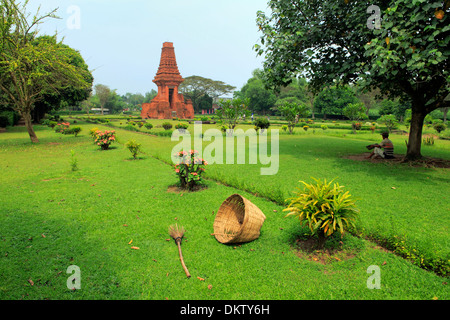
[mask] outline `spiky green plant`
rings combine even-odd
[[[355,227],[355,222],[359,213],[354,201],[348,191],[344,191],[344,187],[335,182],[333,185],[333,180],[329,182],[313,178],[316,184],[311,184],[301,181],[306,187],[302,190],[299,187],[295,196],[286,200],[290,202],[287,208],[283,210],[289,213],[285,216],[291,216],[298,217],[301,225],[307,224],[312,233],[317,235],[319,239],[319,247],[323,247],[327,238],[338,230],[342,236],[349,227]]]

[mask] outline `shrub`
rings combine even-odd
[[[395,116],[391,114],[387,115],[384,115],[378,119],[378,121],[384,124],[387,128],[389,132],[390,132],[398,127],[398,122]]]
[[[306,125],[304,126],[303,127],[304,131],[307,131],[309,128],[310,127]]]
[[[172,124],[168,122],[164,122],[162,125],[162,126],[165,130],[169,130],[172,129],[173,125]]]
[[[146,129],[151,130],[153,127],[154,126],[150,123],[145,123],[144,125]]]
[[[266,118],[257,118],[256,120],[255,118],[254,124],[257,129],[262,129],[260,130],[268,129],[270,127],[270,123],[268,119]]]
[[[76,138],[77,136],[82,130],[82,128],[80,127],[74,127],[71,129],[71,133],[75,135]]]
[[[125,146],[131,153],[134,159],[136,159],[138,153],[139,154],[141,151],[141,144],[138,143],[134,140],[129,140],[125,145]]]
[[[175,129],[182,131],[186,130],[188,128],[188,124],[184,123],[180,123],[176,125],[175,124]]]
[[[286,125],[284,125],[280,128],[285,132],[286,132],[288,128],[288,126]]]
[[[354,223],[359,213],[354,201],[348,191],[344,192],[343,187],[337,183],[327,182],[326,180],[314,179],[317,184],[308,184],[302,181],[305,186],[304,190],[299,190],[294,197],[286,200],[290,202],[288,207],[282,211],[290,212],[286,216],[291,216],[298,217],[301,225],[306,224],[313,235],[317,235],[319,239],[319,247],[322,248],[327,238],[337,231],[343,235],[346,229],[350,227],[354,227]]]
[[[58,133],[67,134],[69,132],[70,128],[70,123],[68,122],[61,122],[63,123],[58,123],[55,128],[55,132]]]
[[[142,128],[144,124],[143,122],[139,122],[137,123],[140,129],[141,128]]]
[[[197,158],[198,152],[194,150],[190,150],[189,153],[185,151],[181,151],[175,154],[176,159],[177,158],[178,162],[175,166],[175,172],[179,179],[181,189],[186,189],[190,191],[194,190],[196,186],[202,183],[202,175],[205,171],[204,167],[208,163],[203,159]]]
[[[324,130],[324,131],[328,129],[328,126],[326,125],[321,125],[322,130]]]
[[[115,132],[114,130],[112,131],[107,130],[103,132],[99,130],[99,131],[96,132],[96,137],[94,142],[99,146],[100,146],[102,150],[108,150],[111,144],[112,143],[116,141]]]
[[[438,133],[442,133],[441,132],[446,130],[447,127],[446,126],[443,122],[437,122],[435,123],[434,123],[433,127]]]

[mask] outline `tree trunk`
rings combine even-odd
[[[421,152],[422,138],[423,126],[425,117],[427,113],[424,111],[419,111],[413,107],[411,122],[410,129],[409,139],[407,149],[406,160],[416,160],[422,158]]]
[[[447,121],[447,115],[449,108],[450,107],[446,107],[444,108],[443,109],[443,120],[445,124]]]
[[[34,131],[32,121],[30,112],[24,112],[23,111],[22,116],[24,119],[26,127],[32,143],[38,143],[39,141]]]

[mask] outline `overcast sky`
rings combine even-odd
[[[41,12],[46,13],[55,8],[59,8],[57,15],[62,19],[50,19],[40,26],[41,33],[52,34],[57,30],[60,37],[64,37],[64,43],[80,52],[93,72],[95,84],[102,83],[117,91],[121,95],[127,92],[143,94],[158,87],[152,82],[159,65],[161,50],[163,42],[173,42],[180,72],[183,77],[195,75],[222,81],[240,89],[251,76],[252,70],[262,67],[262,58],[257,56],[252,46],[260,40],[256,22],[256,11],[261,10],[267,13],[267,0],[84,0],[30,0],[28,11],[33,14],[41,4]]]

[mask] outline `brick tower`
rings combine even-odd
[[[153,81],[158,87],[158,94],[150,103],[146,103],[142,105],[141,117],[144,119],[148,118],[153,119],[170,119],[176,117],[186,119],[192,119],[194,116],[194,111],[192,103],[190,100],[185,101],[184,96],[178,92],[178,87],[184,80],[181,76],[179,71],[177,65],[173,43],[169,42],[164,42],[162,50],[160,64],[156,75]]]

